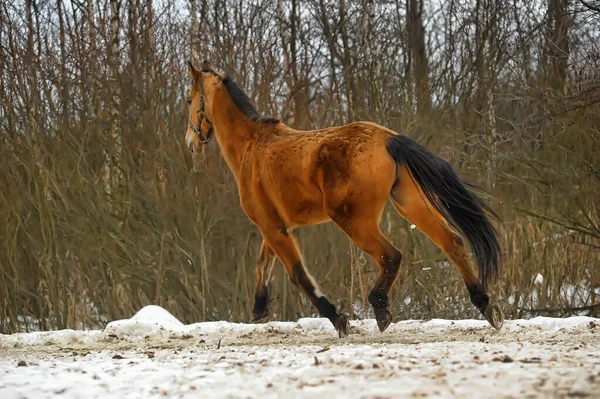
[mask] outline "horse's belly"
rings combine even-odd
[[[329,219],[324,209],[323,200],[321,196],[315,196],[307,195],[307,193],[289,193],[283,197],[279,207],[282,215],[287,226],[291,228],[299,226],[312,225],[324,222]]]

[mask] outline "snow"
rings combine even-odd
[[[502,330],[497,332],[482,320],[408,320],[394,323],[383,333],[378,332],[375,320],[351,320],[351,336],[340,340],[328,319],[304,318],[294,322],[270,322],[263,324],[244,324],[219,321],[185,325],[160,306],[147,306],[130,319],[111,322],[102,331],[77,331],[69,330],[7,335],[0,335],[0,397],[4,399],[60,397],[64,398],[237,397],[279,397],[306,398],[324,395],[328,397],[456,397],[591,396],[600,390],[600,319],[585,317],[556,318],[538,317],[528,320],[507,320]]]
[[[539,273],[538,272],[534,280],[534,284],[538,284],[538,285],[542,284],[544,280],[543,276]]]
[[[182,332],[186,330],[185,325],[172,315],[166,310],[158,306],[151,305],[143,308],[135,315],[130,319],[114,321],[108,324],[105,330],[110,334],[119,336],[128,335],[144,335],[154,333],[160,330],[177,331]]]

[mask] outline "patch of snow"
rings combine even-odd
[[[64,330],[57,331],[38,332],[24,333],[19,333],[8,335],[4,335],[0,334],[0,348],[29,346],[38,345],[45,345],[58,344],[67,346],[74,344],[85,344],[95,342],[102,331],[98,330],[86,331]]]
[[[307,332],[314,331],[325,331],[329,330],[333,332],[335,331],[332,324],[328,319],[324,318],[302,318],[297,321],[299,327],[303,330]]]
[[[109,334],[113,334],[119,337],[127,335],[145,335],[153,333],[159,330],[164,330],[174,332],[184,332],[187,327],[166,310],[161,307],[153,305],[150,305],[143,308],[130,319],[119,320],[111,322],[106,326],[105,331]]]
[[[197,323],[185,325],[163,308],[156,306],[146,306],[131,318],[112,322],[103,330],[81,331],[68,330],[0,335],[0,348],[20,347],[38,345],[53,345],[70,346],[76,344],[88,344],[104,341],[110,337],[125,338],[146,337],[151,336],[188,335],[196,337],[240,337],[252,334],[279,334],[316,335],[324,333],[335,335],[335,330],[327,318],[302,318],[295,322],[269,322],[262,324],[247,324],[222,321]],[[592,317],[580,316],[565,318],[540,317],[530,319],[506,320],[503,329],[498,333],[514,332],[522,329],[535,327],[538,334],[552,333],[559,329],[574,329],[587,326],[592,322],[600,324],[600,320]],[[467,331],[475,329],[480,330],[492,330],[486,320],[451,320],[433,319],[428,321],[418,320],[406,320],[391,324],[386,333],[415,331],[419,332],[451,330]],[[370,334],[378,331],[376,321],[372,319],[350,320],[351,332],[361,334]],[[409,305],[411,297],[407,297],[404,302]]]
[[[339,340],[330,322],[323,318],[303,318],[295,322],[273,322],[252,325],[219,321],[184,325],[164,309],[154,306],[143,309],[130,319],[110,323],[104,331],[56,331],[40,333],[0,335],[0,397],[4,399],[39,398],[143,398],[175,397],[179,398],[214,397],[274,398],[279,397],[310,398],[317,396],[331,398],[364,397],[466,397],[593,396],[600,388],[600,343],[595,334],[600,327],[600,319],[585,317],[556,318],[538,317],[528,320],[507,320],[503,329],[497,333],[485,320],[406,320],[393,324],[381,334],[374,319],[350,321],[351,336]]]
[[[525,308],[535,309],[539,304],[542,298],[553,298],[556,294],[561,301],[559,306],[570,307],[584,307],[589,305],[592,300],[592,292],[600,293],[600,288],[591,289],[589,282],[584,279],[575,285],[562,281],[559,287],[547,286],[545,290],[541,287],[544,278],[539,272],[532,281],[536,286],[532,288],[528,295],[519,297],[517,306],[521,308]],[[515,295],[510,295],[506,301],[511,305],[515,303]]]

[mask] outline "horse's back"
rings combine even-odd
[[[253,181],[256,190],[261,190],[286,224],[290,226],[314,224],[328,220],[332,213],[341,206],[351,204],[355,207],[360,207],[363,202],[369,202],[372,209],[373,202],[378,205],[374,208],[383,208],[395,181],[395,163],[387,151],[386,146],[387,141],[394,133],[373,123],[359,122],[343,126],[313,131],[294,131],[290,129],[265,141],[256,151],[257,158],[254,162]]]

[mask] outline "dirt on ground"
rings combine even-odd
[[[71,386],[66,378],[64,388],[56,388],[54,384],[47,393],[76,392],[77,387],[86,386],[90,397],[149,397],[153,396],[192,397],[200,392],[211,397],[313,397],[319,395],[334,397],[579,397],[600,398],[600,325],[593,321],[574,328],[551,328],[533,325],[513,325],[500,331],[487,327],[450,327],[395,329],[381,333],[369,326],[353,326],[349,336],[341,340],[331,329],[279,328],[276,323],[234,333],[226,328],[208,332],[173,333],[161,331],[145,335],[127,336],[104,331],[90,337],[74,332],[70,337],[58,339],[51,334],[26,343],[0,336],[0,396],[8,398],[33,397],[31,387],[18,383],[24,378],[40,381],[41,397],[45,397],[43,388],[48,368],[60,376],[60,370],[74,378]],[[102,370],[114,370],[113,383],[103,385],[86,379],[88,374],[99,380],[105,378]],[[77,364],[82,377],[73,376],[72,363]],[[23,377],[6,378],[28,368]],[[165,381],[156,378],[167,375],[171,378]]]

